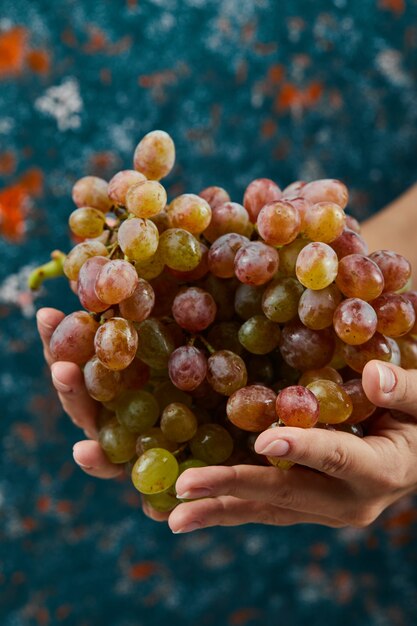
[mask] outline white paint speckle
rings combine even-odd
[[[68,77],[61,85],[49,87],[42,96],[35,101],[35,108],[39,111],[56,119],[58,130],[63,131],[79,128],[81,124],[81,114],[83,107],[78,81],[73,77]]]

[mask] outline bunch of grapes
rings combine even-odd
[[[197,194],[182,194],[168,202],[165,188],[159,181],[173,169],[176,151],[170,135],[156,130],[144,136],[134,152],[134,169],[120,171],[108,182],[93,176],[83,177],[72,188],[75,206],[68,223],[77,243],[67,255],[55,251],[52,260],[31,274],[30,285],[35,288],[47,277],[63,271],[83,308],[66,316],[53,333],[50,346],[54,360],[75,362],[83,369],[86,389],[99,404],[99,443],[111,462],[126,465],[134,485],[152,507],[163,512],[176,507],[175,481],[185,469],[209,464],[268,463],[287,470],[292,463],[256,455],[253,445],[257,433],[271,427],[289,426],[343,430],[359,437],[376,408],[364,394],[360,375],[366,363],[375,358],[410,368],[417,367],[417,292],[411,291],[411,266],[400,254],[384,250],[369,254],[357,220],[345,214],[349,192],[343,182],[329,179],[294,183],[283,190],[270,179],[256,179],[248,185],[241,204],[233,201],[223,188],[212,186]]]

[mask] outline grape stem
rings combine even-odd
[[[196,335],[198,336],[196,338],[200,339],[200,340],[204,345],[210,354],[214,354],[216,351],[214,347],[201,335]]]
[[[63,264],[66,257],[65,253],[58,250],[56,250],[51,253],[51,261],[36,268],[31,272],[28,278],[28,287],[32,290],[38,290],[46,279],[51,279],[64,275]]]

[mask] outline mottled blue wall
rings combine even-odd
[[[322,625],[323,621],[360,626],[409,626],[417,622],[416,579],[415,575],[417,515],[414,500],[402,501],[369,529],[336,531],[310,526],[283,529],[262,527],[213,530],[177,537],[141,515],[137,496],[128,482],[101,482],[83,475],[71,462],[71,449],[79,434],[61,412],[50,385],[35,330],[33,308],[46,304],[71,310],[76,302],[62,280],[48,286],[34,304],[24,290],[27,268],[43,261],[52,247],[69,248],[66,219],[72,209],[69,193],[74,180],[87,172],[110,176],[116,169],[130,165],[133,148],[144,132],[160,127],[171,133],[178,147],[178,164],[167,183],[171,192],[194,191],[214,183],[223,185],[238,202],[248,181],[263,174],[285,185],[297,178],[340,177],[352,188],[351,212],[361,219],[382,207],[416,180],[417,108],[417,0],[164,0],[142,1],[2,0],[0,7],[0,346],[2,353],[0,387],[0,541],[0,622],[2,626],[137,626],[170,623],[183,626]]]

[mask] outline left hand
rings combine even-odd
[[[393,414],[388,410],[372,422],[367,436],[362,439],[344,432],[288,427],[268,430],[259,435],[255,447],[257,452],[293,461],[298,464],[286,472],[272,467],[245,465],[227,467],[215,466],[188,470],[181,475],[176,484],[178,496],[188,500],[203,498],[195,501],[180,504],[169,516],[169,527],[177,533],[213,526],[230,526],[254,522],[280,526],[301,523],[315,523],[333,527],[352,526],[362,528],[371,524],[383,511],[397,500],[417,489],[417,370],[407,371],[393,365],[371,360],[363,371],[363,386],[368,397],[375,405],[402,412]],[[146,510],[148,515],[157,519],[163,517]],[[283,453],[286,441],[288,450]]]

